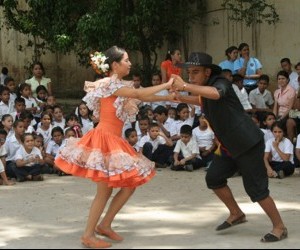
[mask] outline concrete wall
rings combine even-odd
[[[271,88],[276,86],[274,77],[280,68],[280,59],[284,57],[289,57],[294,65],[300,60],[300,27],[298,21],[300,14],[300,0],[274,0],[269,2],[275,4],[275,7],[280,17],[280,21],[277,25],[260,24],[253,27],[247,27],[243,24],[234,22],[229,20],[227,11],[221,9],[221,4],[222,0],[211,0],[206,2],[208,3],[208,13],[206,18],[193,25],[188,37],[189,45],[189,51],[204,51],[212,55],[216,64],[225,59],[224,50],[231,45],[238,45],[242,42],[247,42],[250,46],[250,53],[259,59],[263,65],[263,72],[270,75],[273,81]],[[93,80],[94,75],[92,69],[87,69],[79,65],[75,55],[68,55],[54,54],[47,52],[41,59],[46,70],[46,75],[52,79],[56,96],[66,97],[76,97],[83,95],[82,88],[85,80]],[[2,28],[0,32],[0,67],[7,66],[11,75],[19,82],[23,81],[30,76],[24,68],[31,60],[33,54],[31,48],[26,48],[27,37],[16,32]],[[167,46],[165,46],[159,51],[158,62],[158,66],[164,58],[167,51]],[[132,53],[131,59],[133,63],[140,62],[140,57],[139,53]],[[22,52],[17,49],[20,44],[25,48]],[[0,13],[1,21],[4,13]]]
[[[241,42],[247,42],[250,46],[250,54],[258,58],[261,62],[263,66],[263,72],[269,75],[273,81],[271,87],[276,87],[275,78],[277,72],[281,69],[280,64],[281,57],[289,57],[294,65],[300,61],[300,26],[298,21],[300,13],[300,0],[274,0],[268,2],[275,5],[276,10],[279,15],[280,21],[275,25],[269,25],[266,23],[250,27],[229,20],[227,11],[222,10],[222,11],[211,12],[207,17],[208,24],[215,20],[219,20],[219,25],[208,25],[206,34],[207,40],[206,47],[206,51],[212,55],[216,63],[217,63],[225,59],[224,51],[228,47],[232,45],[238,46]],[[216,0],[212,1],[208,1],[208,10],[212,11],[220,8],[221,0]]]

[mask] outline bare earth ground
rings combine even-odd
[[[260,238],[272,228],[270,222],[258,204],[251,202],[243,189],[241,177],[235,177],[228,180],[237,199],[247,216],[248,222],[231,228],[222,232],[215,231],[215,227],[227,218],[227,211],[211,190],[207,189],[205,183],[205,173],[203,169],[192,172],[175,172],[168,169],[158,169],[156,177],[150,182],[137,189],[134,195],[116,217],[113,227],[126,239],[121,243],[114,243],[111,249],[195,249],[204,248],[213,249],[222,248],[233,249],[261,248],[274,249],[291,248],[298,249],[300,244],[299,234],[300,218],[300,174],[284,179],[270,179],[270,188],[272,197],[276,200],[277,205],[289,231],[288,239],[275,243],[261,243]],[[0,249],[48,249],[72,249],[83,248],[79,240],[87,219],[88,210],[95,193],[95,185],[88,180],[70,176],[59,177],[55,175],[46,175],[44,182],[32,182],[18,183],[14,187],[0,186]]]

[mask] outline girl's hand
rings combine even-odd
[[[172,88],[174,80],[175,79],[171,77],[169,81],[166,83],[165,82],[166,86],[167,91],[168,90]]]
[[[183,80],[180,76],[176,75],[173,75],[172,73],[171,77],[174,78],[173,84],[172,85],[172,89],[175,91],[181,91],[184,87],[185,82]]]
[[[277,137],[273,142],[274,143],[272,143],[274,148],[278,148],[279,146],[280,141]]]

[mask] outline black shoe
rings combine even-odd
[[[241,216],[230,223],[230,222],[225,221],[216,228],[216,231],[218,231],[226,229],[239,224],[247,222],[245,214],[241,215]]]

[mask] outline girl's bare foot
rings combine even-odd
[[[84,236],[81,237],[81,242],[85,247],[92,248],[107,248],[111,247],[111,243],[105,241],[97,238],[94,236],[90,237]]]
[[[99,234],[100,235],[106,236],[107,237],[115,241],[123,241],[124,239],[124,238],[111,229],[105,229],[100,227],[102,226],[98,225],[95,230],[95,232]]]

